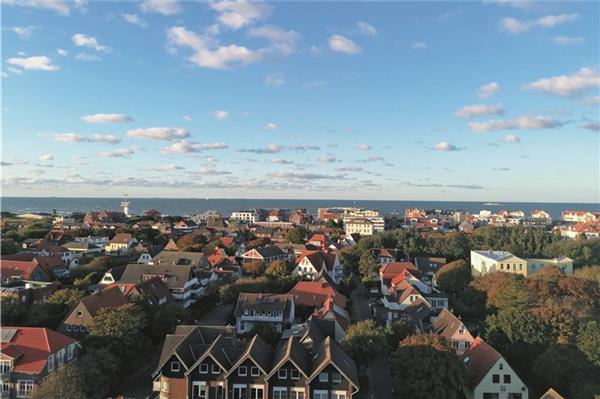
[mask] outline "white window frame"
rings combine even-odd
[[[219,365],[216,364],[212,364],[211,369],[211,373],[214,374],[220,374],[220,370],[221,372]]]
[[[328,395],[328,391],[326,390],[314,390],[313,393],[313,399],[327,399]]]
[[[327,372],[320,372],[319,375],[319,382],[328,382],[329,380],[329,376]]]
[[[294,387],[290,388],[290,395],[289,399],[305,399],[306,394],[304,388],[297,388]]]
[[[179,372],[181,370],[179,362],[176,361],[172,361],[170,364],[170,371],[173,372]],[[177,367],[174,367],[175,366]]]
[[[246,376],[248,375],[247,368],[246,366],[240,366],[238,369],[238,376]],[[243,373],[242,371],[243,369]]]
[[[75,344],[70,344],[67,349],[67,361],[69,361],[73,359],[74,357]]]
[[[291,369],[290,372],[290,378],[293,380],[299,380],[300,378],[300,374],[299,370],[295,369]]]
[[[4,393],[8,393],[10,390],[10,382],[8,381],[2,381],[0,385],[0,392]]]
[[[3,374],[9,374],[12,368],[12,364],[10,360],[0,360],[0,373]]]
[[[53,371],[55,367],[55,356],[54,354],[50,354],[48,357],[47,364],[47,368],[49,373]]]
[[[59,367],[63,365],[64,364],[65,354],[65,350],[66,349],[62,348],[58,351],[57,356],[57,367]]]
[[[345,399],[347,398],[347,394],[346,391],[338,390],[335,390],[331,391],[331,399]]]
[[[287,387],[273,387],[273,398],[271,399],[287,399]]]
[[[340,372],[338,371],[336,371],[332,373],[332,383],[336,384],[340,384],[342,381],[342,376]],[[335,378],[338,377],[339,377],[339,379]]]
[[[287,379],[287,370],[285,369],[281,369],[281,367],[278,371],[278,379]]]
[[[18,380],[17,383],[17,397],[20,398],[27,398],[32,397],[33,391],[33,385],[34,381],[32,380]],[[25,392],[26,393],[21,393],[21,389],[23,385]]]
[[[207,374],[208,372],[208,364],[204,363],[201,363],[199,369],[199,373],[202,374]]]
[[[251,366],[250,371],[250,376],[255,377],[261,376],[260,375],[260,370],[259,368],[255,366]],[[255,372],[256,370],[256,374]]]

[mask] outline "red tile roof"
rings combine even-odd
[[[481,337],[477,337],[463,355],[462,358],[469,374],[468,377],[468,385],[470,389],[474,389],[487,374],[490,369],[502,356],[492,347],[484,341]]]
[[[132,239],[132,235],[128,233],[118,233],[108,242],[110,243],[127,244]]]
[[[42,267],[35,261],[28,261],[6,260],[0,260],[0,275],[2,280],[13,277],[20,278],[24,280],[30,280],[33,274],[38,270],[42,270],[46,275],[46,277],[49,277]]]
[[[7,327],[5,326],[0,329],[4,333],[8,330],[17,330],[10,342],[2,342],[0,348],[3,354],[13,357],[18,357],[14,363],[14,372],[33,373],[40,374],[46,366],[48,355],[76,342],[73,338],[67,336],[52,330],[46,328],[26,327]]]
[[[347,300],[345,296],[337,292],[329,283],[320,281],[313,281],[309,282],[305,281],[299,281],[292,289],[289,293],[293,295],[295,304],[310,307],[322,305],[325,300],[329,297],[331,297],[336,305],[337,305],[345,309]]]
[[[417,267],[411,262],[390,262],[383,266],[379,269],[380,275],[383,277],[384,281],[389,280],[391,281],[394,277],[402,273],[403,271],[408,270],[412,273],[413,271],[418,273]]]

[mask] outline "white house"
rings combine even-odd
[[[343,267],[336,252],[308,251],[304,251],[292,272],[293,275],[314,279],[323,271],[328,274],[335,283],[338,284],[342,281],[343,275]]]
[[[234,313],[236,320],[236,333],[241,334],[250,332],[255,325],[259,323],[266,323],[272,325],[278,333],[284,332],[282,331],[291,325],[295,317],[295,308],[293,295],[287,294],[278,295],[274,294],[250,293],[240,293]]]
[[[516,257],[512,253],[505,251],[494,251],[490,250],[484,251],[475,251],[471,250],[471,272],[474,277],[488,273],[498,271],[519,274],[526,276],[534,274],[545,268],[554,266],[557,267],[566,274],[573,274],[573,260],[567,257],[563,257],[551,259],[523,258]]]

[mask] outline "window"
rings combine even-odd
[[[77,317],[82,317],[82,311],[77,311]]]
[[[504,374],[503,378],[503,382],[506,384],[510,384],[511,382],[511,375],[509,374]]]
[[[59,350],[59,351],[57,354],[57,366],[59,367],[63,365],[64,361],[65,353],[65,349],[63,348]]]
[[[500,375],[498,374],[493,374],[492,379],[494,384],[495,383],[499,383],[500,381]]]
[[[260,375],[258,367],[252,366],[251,369],[251,376],[258,376]]]
[[[55,356],[54,354],[50,354],[48,357],[48,372],[50,372],[54,370],[54,364]]]
[[[320,390],[316,390],[314,391],[313,392],[313,399],[327,399],[327,395],[328,391]]]
[[[522,394],[520,393],[509,393],[509,395],[508,399],[522,399]]]
[[[287,377],[287,370],[285,369],[279,369],[278,372],[278,378],[281,379],[286,379]]]
[[[87,331],[86,330],[86,327],[83,325],[80,326],[80,331],[83,332]]]
[[[17,383],[17,397],[31,397],[32,395],[33,385],[33,381],[31,380],[18,380]]]
[[[287,388],[283,387],[273,387],[273,399],[287,399]]]
[[[2,393],[8,393],[10,389],[10,383],[6,381],[2,381],[0,388]]]
[[[250,389],[250,399],[263,399],[263,394],[264,390],[262,386],[251,386]]]
[[[72,330],[71,325],[67,324],[66,327],[65,325],[66,331],[70,331]]]
[[[241,332],[245,331],[245,323],[244,321],[240,321],[240,331],[243,331]]]
[[[322,382],[328,382],[328,373],[324,372],[321,372],[319,375],[319,381]]]
[[[502,370],[503,370],[503,363],[499,363],[499,369]]]
[[[305,398],[304,394],[304,390],[301,388],[291,388],[290,395],[290,399],[303,399]]]
[[[497,393],[483,393],[483,399],[499,399],[499,394]]]
[[[5,375],[5,374],[9,374],[11,369],[11,361],[7,360],[0,360],[0,374]]]
[[[332,391],[331,394],[331,399],[346,399],[346,395],[345,391]]]
[[[340,384],[341,382],[341,374],[338,372],[333,372],[332,375],[332,382],[335,384]]]
[[[74,355],[75,344],[72,344],[68,346],[67,353],[67,361],[69,361],[73,359]]]
[[[211,368],[212,375],[213,374],[219,374],[220,372],[220,368],[217,364],[213,364]]]
[[[238,375],[241,376],[247,376],[247,367],[245,366],[240,366],[238,370]]]
[[[201,374],[205,374],[208,373],[208,364],[202,363],[200,365],[199,371]]]
[[[179,372],[180,370],[180,366],[178,362],[171,362],[171,371],[174,372]]]
[[[164,392],[168,393],[169,391],[169,382],[167,381],[161,381],[161,391]]]
[[[77,325],[73,325],[73,332],[78,332],[79,330],[79,326]]]
[[[291,369],[293,370],[290,370],[290,375],[291,379],[296,380],[297,380],[301,377],[300,376],[299,370],[295,369]]]

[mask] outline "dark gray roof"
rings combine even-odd
[[[430,272],[434,273],[440,269],[440,268],[446,264],[446,258],[438,257],[415,257],[415,264],[421,272],[426,273]]]
[[[288,361],[290,361],[297,366],[304,375],[308,376],[311,370],[310,365],[311,356],[307,349],[302,345],[297,337],[293,336],[290,336],[286,339],[280,340],[276,348],[273,360],[273,366],[269,376],[270,377],[282,366]]]
[[[200,252],[171,251],[163,250],[155,256],[154,255],[153,262],[156,264],[184,265],[191,265],[195,267],[200,265],[205,257],[204,253]]]
[[[137,284],[145,280],[150,276],[158,276],[168,288],[184,288],[184,286],[190,279],[194,277],[192,271],[192,265],[179,265],[133,264],[128,264],[119,281],[125,283],[132,283]]]
[[[284,254],[280,247],[273,245],[274,246],[270,246],[255,248],[255,250],[264,258],[268,258],[285,255]]]
[[[268,310],[277,311],[282,310],[284,319],[289,318],[290,316],[293,305],[293,295],[287,294],[274,294],[252,293],[240,293],[238,299],[234,314],[237,317],[242,316],[244,309],[261,311],[264,310]]]
[[[314,379],[323,368],[330,364],[334,365],[358,390],[359,384],[357,369],[355,362],[347,355],[331,337],[327,337],[315,349],[312,360],[312,368],[309,380]]]

